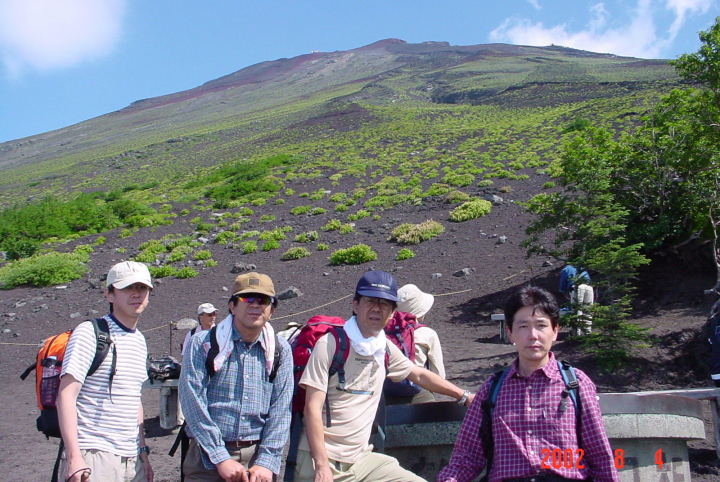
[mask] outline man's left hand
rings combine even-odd
[[[476,395],[475,393],[470,393],[464,405],[467,407],[470,407]]]
[[[272,482],[273,478],[273,473],[268,469],[262,466],[254,465],[249,470],[249,482]]]

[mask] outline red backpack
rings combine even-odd
[[[415,353],[414,330],[420,327],[425,326],[417,322],[415,315],[408,313],[396,311],[391,319],[387,324],[384,329],[387,338],[395,344],[410,361],[415,362]],[[386,379],[383,390],[385,395],[389,397],[410,397],[420,393],[421,387],[417,385],[408,379],[397,382]]]

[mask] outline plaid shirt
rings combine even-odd
[[[284,339],[278,338],[280,353],[279,367],[274,383],[269,383],[265,365],[264,350],[260,341],[245,344],[233,325],[234,348],[222,368],[209,380],[206,369],[206,353],[204,343],[209,343],[209,330],[198,333],[192,338],[183,362],[179,386],[180,401],[187,423],[188,436],[194,437],[203,451],[202,457],[205,467],[210,470],[217,464],[231,457],[223,441],[260,440],[255,464],[266,468],[277,474],[280,470],[282,451],[288,438],[291,414],[290,403],[293,392],[292,358],[290,347]]]
[[[610,481],[615,482],[619,480],[609,443],[605,431],[594,384],[581,370],[575,370],[580,386],[579,390],[582,403],[581,437],[584,457],[578,462],[575,406],[569,397],[564,413],[559,410],[561,393],[565,386],[554,356],[551,352],[550,359],[544,368],[536,370],[530,377],[521,377],[517,371],[517,360],[512,366],[501,388],[493,413],[492,425],[494,444],[494,459],[489,478],[489,482],[500,481],[507,478],[521,478],[549,471],[566,478],[583,480],[591,477],[596,482]],[[487,398],[490,385],[490,379],[481,388],[467,412],[456,440],[450,462],[439,474],[437,480],[444,482],[459,482],[473,480],[484,468],[486,460],[479,433],[482,417],[482,401]],[[559,468],[554,468],[552,456],[548,457],[556,449],[560,449],[565,457],[565,449],[570,449]]]

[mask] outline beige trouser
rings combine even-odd
[[[427,482],[413,473],[401,467],[396,459],[384,454],[367,451],[354,463],[348,463],[330,460],[330,467],[334,481],[348,482]],[[295,482],[312,482],[314,478],[314,464],[309,451],[298,450],[297,464],[294,478]]]
[[[594,305],[594,294],[593,289],[590,285],[582,283],[571,293],[571,302],[579,305],[577,314],[583,326],[578,334],[590,334],[592,331],[592,315],[583,312],[583,307]]]
[[[204,481],[223,482],[223,480],[219,475],[216,468],[209,470],[205,468],[201,458],[201,450],[196,441],[191,439],[186,457],[183,466],[185,481]],[[247,469],[250,467],[255,455],[258,445],[254,445],[249,447],[237,449],[227,449],[232,459],[240,463]]]
[[[95,482],[146,482],[143,464],[139,457],[123,457],[108,452],[92,449],[87,450],[81,449],[80,451],[85,461],[85,466],[91,469],[90,481]],[[67,465],[65,453],[62,454],[58,475],[58,481],[65,481],[67,475]]]

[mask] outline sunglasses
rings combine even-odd
[[[254,294],[249,296],[237,296],[236,299],[240,302],[250,304],[257,303],[263,306],[267,306],[273,303],[274,298],[270,296],[266,295],[258,294]]]

